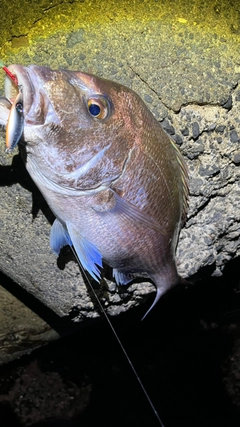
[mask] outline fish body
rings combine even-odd
[[[32,65],[27,67],[12,65],[9,69],[17,77],[21,93],[20,99],[23,105],[23,120],[19,119],[19,114],[12,113],[14,102],[11,107],[7,127],[7,135],[23,133],[19,146],[25,160],[27,170],[47,201],[56,218],[51,230],[50,243],[54,252],[58,254],[62,246],[68,244],[72,246],[81,264],[95,279],[99,281],[103,261],[113,268],[113,274],[118,284],[126,284],[131,281],[135,273],[147,273],[156,285],[157,293],[154,303],[170,288],[179,282],[175,259],[175,254],[180,228],[187,211],[187,170],[180,152],[138,95],[130,89],[120,84],[85,73],[63,70],[54,70],[44,67]],[[7,137],[7,147],[11,150],[16,143],[11,137]],[[5,85],[6,96],[10,99],[12,82]],[[9,118],[16,116],[15,122]]]

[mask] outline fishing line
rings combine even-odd
[[[75,256],[78,261],[80,267],[95,298],[103,314],[119,345],[130,366],[130,367],[136,378],[153,412],[161,427],[165,427],[150,397],[139,376],[128,354],[117,333],[100,300],[89,279],[86,273],[81,264],[79,259],[73,246],[71,246],[71,248]]]

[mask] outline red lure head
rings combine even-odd
[[[18,80],[16,76],[11,73],[9,69],[5,66],[3,65],[2,67],[5,72],[13,81],[15,85],[18,85]]]

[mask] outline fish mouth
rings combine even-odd
[[[15,80],[10,79],[7,75],[5,79],[5,95],[11,106],[6,129],[6,152],[11,153],[21,140],[24,130],[25,118],[28,117],[34,103],[39,102],[39,98],[36,94],[30,78],[26,68],[18,65],[12,65],[7,69],[15,76]]]
[[[33,71],[33,66],[26,67],[16,64],[11,64],[8,68],[11,73],[17,78],[18,84],[17,86],[8,76],[6,76],[4,85],[5,95],[11,102],[14,102],[20,91],[22,94],[22,99],[24,115],[24,119],[25,123],[34,124],[40,124],[44,123],[43,104],[43,97],[41,91],[35,88],[39,88],[37,74]]]
[[[9,116],[6,131],[6,142],[7,152],[11,153],[13,150],[21,140],[21,136],[26,134],[27,128],[29,126],[34,126],[45,125],[46,119],[56,121],[55,113],[49,100],[44,91],[44,83],[52,77],[48,73],[48,69],[46,68],[33,65],[26,67],[17,64],[13,64],[8,67],[8,70],[16,77],[17,83],[7,76],[6,75],[4,87],[6,97],[12,105]],[[39,70],[40,68],[45,71],[41,73]]]

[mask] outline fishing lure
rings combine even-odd
[[[16,76],[0,61],[0,69],[1,67],[17,87],[19,92],[13,102],[11,107],[6,130],[6,143],[7,147],[6,152],[11,153],[18,143],[23,131],[23,123],[24,125],[23,116],[23,107],[22,90],[22,86],[18,84],[18,80]]]
[[[19,92],[12,105],[9,116],[8,121],[6,132],[6,153],[7,153],[11,154],[13,150],[17,145],[20,139],[23,132],[24,123],[23,112],[23,108],[22,89],[20,85],[19,87]]]

